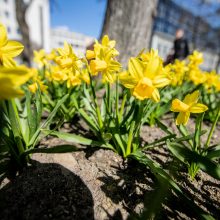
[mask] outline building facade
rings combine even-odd
[[[49,51],[50,47],[50,9],[49,0],[33,0],[27,11],[26,18],[26,20],[29,26],[30,32],[30,38],[34,48],[39,49],[39,48],[43,48],[47,51]],[[21,33],[20,32],[16,17],[16,11],[15,0],[0,0],[0,22],[6,25],[8,33],[9,38],[15,40],[22,41]],[[28,1],[30,0],[25,0]]]
[[[70,44],[73,48],[75,53],[80,56],[86,53],[86,48],[94,42],[94,38],[78,33],[72,32],[66,27],[58,27],[56,28],[52,28],[50,32],[51,44],[51,49],[56,48],[63,47],[63,45],[65,41]]]
[[[175,37],[175,33],[178,28],[182,28],[185,32],[185,36],[189,43],[191,53],[195,48],[196,49],[204,53],[204,62],[202,66],[203,70],[208,70],[215,69],[218,58],[218,51],[215,49],[219,47],[215,44],[216,40],[215,30],[206,22],[200,17],[194,15],[190,12],[175,3],[171,0],[159,0],[158,3],[157,14],[154,23],[153,30],[153,34],[151,44],[152,48],[158,49],[160,56],[165,60],[169,53],[172,53],[173,46],[173,42]]]

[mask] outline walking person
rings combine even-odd
[[[176,32],[176,36],[174,42],[174,60],[177,59],[182,60],[186,58],[189,54],[188,42],[187,41],[184,37],[184,30],[182,29],[178,29]]]

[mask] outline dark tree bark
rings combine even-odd
[[[27,3],[24,2],[24,0],[15,0],[16,8],[16,16],[18,24],[22,37],[22,42],[24,46],[24,50],[22,54],[24,62],[26,62],[30,67],[33,51],[32,53],[32,48],[29,31],[29,27],[26,21],[26,14],[28,7],[32,4],[33,0],[31,0]]]
[[[141,49],[145,48],[149,48],[151,37],[153,20],[156,14],[158,0],[108,0],[107,5],[106,13],[102,31],[102,37],[104,34],[108,34],[110,38],[116,40],[117,44],[116,46],[120,53],[119,59],[123,64],[127,64],[128,58],[131,56],[136,56]]]

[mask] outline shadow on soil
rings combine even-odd
[[[117,170],[117,174],[118,178],[113,178],[107,175],[98,179],[104,183],[102,189],[109,198],[117,204],[122,203],[124,208],[131,214],[132,213],[134,214],[128,218],[130,220],[147,219],[138,217],[135,213],[140,213],[144,205],[140,205],[144,200],[146,209],[151,208],[153,202],[159,206],[161,205],[154,199],[158,198],[157,192],[161,186],[150,171],[150,170],[135,161],[131,161],[131,163],[129,162],[126,168]],[[166,190],[162,205],[158,211],[155,219],[197,219],[198,216],[191,207],[187,204],[177,195],[170,189]],[[192,191],[196,192],[196,188],[185,178],[183,181],[188,187],[183,187],[183,190],[190,199],[197,202],[206,209],[210,211],[213,216],[218,219],[220,213],[218,209],[219,208],[218,203],[208,196],[203,200],[193,195],[189,192],[188,188],[192,188]],[[109,216],[109,219],[114,220],[121,220],[122,218],[119,209],[113,216]],[[199,194],[204,198],[206,191],[205,190]],[[204,185],[208,184],[204,181]],[[144,210],[147,212],[150,210]]]
[[[0,201],[1,219],[4,220],[8,219],[12,220],[16,219],[28,220],[37,219],[45,220],[43,219],[68,220],[72,219],[79,220],[94,220],[94,212],[93,208],[94,204],[91,192],[80,178],[69,170],[58,164],[52,163],[40,163],[33,160],[33,166],[28,168],[11,183],[6,184],[0,191]]]

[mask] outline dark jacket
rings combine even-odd
[[[184,59],[189,55],[189,51],[188,44],[187,40],[183,38],[179,38],[181,39],[176,39],[174,42],[174,59],[180,59],[180,60]]]

